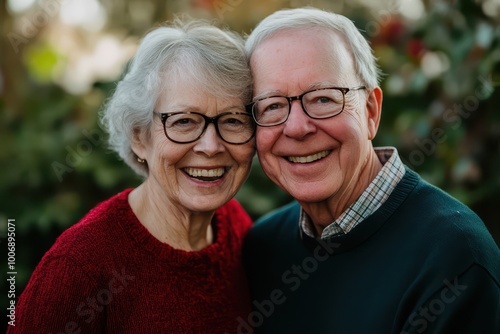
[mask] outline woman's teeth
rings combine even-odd
[[[331,151],[330,150],[326,150],[312,155],[306,156],[297,157],[289,156],[288,159],[290,162],[299,163],[309,163],[323,158],[327,156]]]
[[[188,168],[184,168],[185,172],[190,176],[196,178],[204,180],[212,179],[216,179],[222,177],[225,171],[225,168],[206,169]]]

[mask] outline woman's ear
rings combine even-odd
[[[382,108],[383,93],[380,87],[376,86],[369,94],[366,104],[367,114],[368,119],[367,120],[369,140],[373,140],[375,137],[378,130],[379,125],[381,116]]]
[[[131,141],[131,148],[138,158],[147,160],[146,140],[145,136],[146,135],[142,132],[137,128],[136,127],[133,131]]]

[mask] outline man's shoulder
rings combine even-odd
[[[300,205],[295,201],[292,202],[269,213],[258,220],[252,227],[246,236],[243,246],[243,258],[247,268],[251,272],[250,277],[261,274],[267,275],[283,265],[283,256],[289,256],[288,251],[293,249],[297,250],[298,241],[300,240],[299,223]],[[255,282],[259,280],[252,280]]]
[[[261,231],[272,230],[279,228],[284,225],[288,226],[291,224],[298,225],[299,218],[300,212],[300,205],[295,200],[281,207],[274,210],[257,220],[253,228],[253,229]]]
[[[426,218],[432,218],[443,219],[450,218],[457,222],[461,223],[465,222],[468,223],[472,221],[482,223],[482,220],[464,203],[438,187],[431,184],[407,168],[407,176],[412,179],[417,180],[416,186],[405,203],[406,205],[414,208],[419,211],[419,215],[415,218],[422,220]]]
[[[406,244],[418,243],[422,254],[426,254],[438,262],[447,263],[452,266],[462,267],[474,263],[494,271],[498,275],[500,271],[499,264],[500,252],[492,236],[479,216],[465,204],[439,188],[425,181],[420,179],[414,191],[404,203],[396,218],[398,224],[407,227]],[[457,260],[455,264],[449,263]]]
[[[248,233],[246,239],[245,243],[261,243],[266,242],[275,243],[279,243],[279,240],[290,240],[290,237],[297,233],[298,233],[300,206],[295,200],[284,206],[274,210],[257,220]]]

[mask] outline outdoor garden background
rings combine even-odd
[[[316,1],[248,0],[195,0],[189,1],[145,0],[0,0],[0,21],[2,36],[0,47],[0,199],[1,273],[8,273],[6,238],[8,219],[16,219],[16,295],[20,294],[37,263],[59,234],[76,222],[97,203],[128,187],[135,187],[142,181],[107,148],[105,134],[98,125],[98,113],[145,32],[178,14],[187,13],[192,16],[217,19],[239,33],[248,33],[263,18],[277,9],[310,5],[344,14],[352,19],[370,41],[385,75],[382,84],[384,95],[382,123],[374,145],[397,147],[404,162],[427,180],[469,205],[484,221],[496,240],[500,244],[500,37],[500,0],[469,1],[419,0],[383,1],[361,0]],[[265,177],[256,159],[251,175],[237,197],[254,219],[289,201],[290,197],[284,194]],[[6,292],[0,298],[5,313]]]

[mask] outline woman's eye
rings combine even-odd
[[[184,118],[182,119],[176,120],[174,124],[177,125],[185,125],[189,124],[193,122],[193,120],[188,118]]]
[[[225,123],[238,125],[238,124],[242,124],[241,120],[240,120],[236,118],[231,118],[226,120],[225,119]]]
[[[165,124],[167,128],[172,128],[185,129],[185,130],[193,128],[198,127],[203,120],[204,119],[198,119],[194,117],[177,116],[173,116],[173,117],[168,118],[166,124]]]
[[[224,128],[231,127],[233,128],[238,127],[238,128],[252,126],[252,120],[250,116],[246,116],[242,115],[242,116],[231,117],[227,118],[221,120],[219,124]]]

